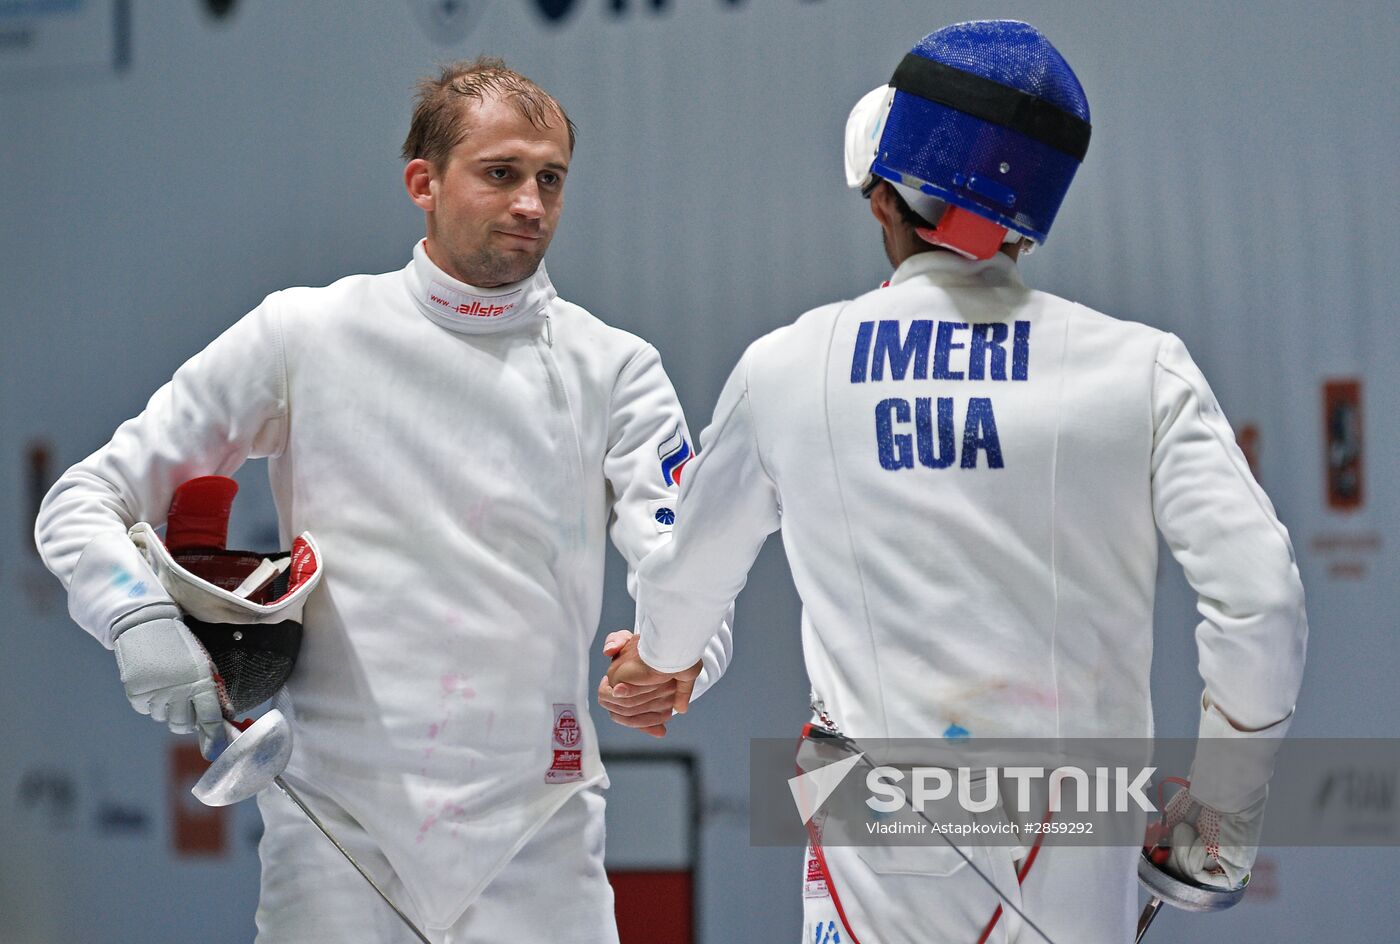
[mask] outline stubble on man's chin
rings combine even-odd
[[[472,285],[487,288],[523,281],[533,275],[542,261],[544,253],[543,249],[538,253],[510,253],[484,248],[468,257],[460,267],[465,281]]]

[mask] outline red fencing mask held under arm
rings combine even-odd
[[[238,486],[231,478],[207,475],[184,483],[174,493],[163,542],[151,524],[140,521],[128,533],[184,616],[184,622],[209,653],[216,668],[223,710],[233,718],[272,698],[291,675],[300,648],[302,608],[323,574],[319,552],[311,533],[301,533],[288,551],[260,552],[226,549],[228,518]]]

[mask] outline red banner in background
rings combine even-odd
[[[692,871],[686,870],[658,870],[648,871],[610,870],[608,876],[615,895],[615,907],[620,944],[693,944],[694,891]]]
[[[1356,511],[1364,502],[1363,480],[1364,442],[1360,379],[1328,380],[1324,384],[1324,439],[1326,450],[1328,507],[1340,511]]]
[[[1251,472],[1257,482],[1262,482],[1260,471],[1260,436],[1259,427],[1254,423],[1246,423],[1237,430],[1236,441],[1245,457]]]
[[[228,834],[226,809],[203,806],[190,792],[195,783],[209,766],[200,754],[197,745],[190,739],[169,745],[169,780],[172,821],[172,846],[178,856],[219,856],[228,853]]]

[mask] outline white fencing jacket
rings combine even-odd
[[[857,738],[1025,737],[1040,738],[1149,737],[1153,602],[1159,529],[1199,596],[1199,665],[1211,707],[1202,718],[1202,735],[1237,736],[1220,711],[1241,726],[1280,735],[1299,689],[1306,634],[1302,589],[1288,536],[1253,477],[1202,374],[1177,337],[1026,288],[1009,256],[974,263],[950,252],[923,252],[902,263],[887,286],[848,302],[819,308],[752,344],[728,380],[681,491],[682,520],[671,542],[642,563],[637,600],[641,657],[656,669],[673,671],[696,661],[767,536],[779,526],[801,600],[803,651],[816,703],[847,734]],[[1214,784],[1199,770],[1201,800],[1226,809],[1259,784]]]
[[[197,475],[232,473],[249,457],[267,457],[283,541],[309,530],[319,543],[326,575],[304,611],[304,642],[289,688],[296,708],[293,773],[336,799],[382,847],[429,926],[450,926],[509,857],[573,792],[604,779],[589,711],[588,655],[600,615],[606,531],[628,562],[630,592],[636,563],[670,536],[679,466],[691,455],[683,416],[655,348],[558,298],[543,267],[524,283],[483,291],[454,280],[432,263],[420,241],[411,264],[399,271],[275,293],[186,364],[107,445],[63,474],[44,502],[35,533],[45,563],[68,586],[74,619],[110,648],[112,624],[139,606],[167,598],[126,535],[134,521],[163,524],[175,486]],[[723,671],[729,652],[726,627],[704,649],[706,683]]]

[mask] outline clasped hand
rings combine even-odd
[[[667,731],[666,725],[674,713],[685,713],[702,666],[700,662],[679,673],[660,673],[643,662],[638,653],[639,636],[629,631],[623,630],[608,634],[602,651],[613,659],[606,676],[599,682],[598,701],[616,723],[640,730],[654,737],[664,737]]]

